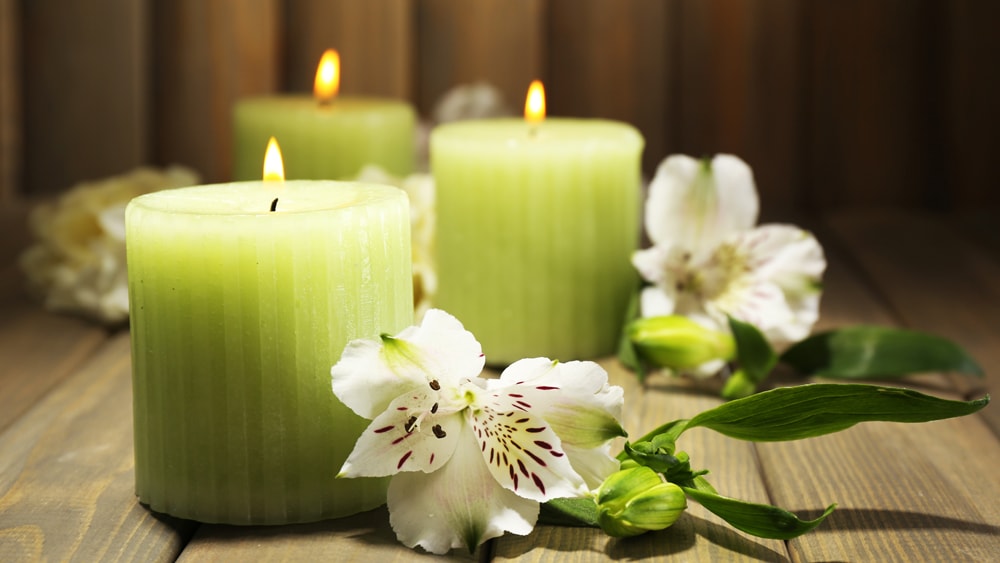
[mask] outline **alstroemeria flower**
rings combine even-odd
[[[75,185],[54,201],[39,205],[32,212],[29,223],[36,242],[21,255],[20,264],[27,277],[29,289],[43,299],[45,307],[51,310],[81,313],[110,326],[126,321],[129,313],[128,302],[124,215],[125,206],[134,197],[155,191],[192,185],[198,182],[198,175],[185,167],[173,166],[162,171],[143,167],[121,175]]]
[[[641,316],[684,315],[714,330],[728,330],[727,315],[756,325],[773,344],[794,342],[807,336],[818,316],[821,277],[826,265],[821,246],[811,234],[794,226],[774,224],[755,227],[759,205],[751,169],[741,159],[730,155],[718,155],[710,161],[675,154],[661,164],[651,185],[646,208],[646,228],[654,247],[634,253],[633,263],[643,277],[653,285],[643,290],[641,297]]]
[[[410,547],[419,546],[433,553],[444,553],[454,547],[474,547],[507,531],[522,535],[531,532],[538,515],[539,503],[555,498],[583,496],[619,467],[610,453],[610,440],[624,434],[620,424],[623,391],[608,384],[606,372],[593,362],[558,363],[544,358],[522,360],[506,368],[499,379],[480,378],[485,362],[479,342],[453,317],[437,309],[428,311],[419,327],[410,327],[396,336],[350,342],[331,374],[333,391],[342,402],[362,417],[373,419],[341,469],[340,477],[392,476],[387,498],[391,524],[401,542]]]

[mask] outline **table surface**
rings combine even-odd
[[[384,509],[341,520],[294,526],[246,527],[201,524],[153,514],[137,503],[133,491],[133,472],[129,343],[127,330],[109,331],[77,318],[48,313],[25,295],[15,257],[27,240],[23,213],[16,209],[0,211],[0,561],[119,560],[163,561],[360,559],[408,561],[426,555],[397,544]],[[749,444],[697,428],[685,434],[678,446],[690,453],[693,466],[711,468],[710,480],[722,494],[784,507],[808,518],[819,514],[826,505],[837,503],[839,508],[817,530],[792,541],[760,540],[734,530],[694,502],[671,529],[625,540],[612,539],[593,529],[540,526],[529,536],[506,536],[486,544],[473,554],[457,550],[447,557],[466,560],[597,561],[606,559],[820,561],[997,561],[1000,554],[1000,406],[991,405],[974,416],[922,424],[865,423],[835,435],[789,443]],[[1000,390],[1000,240],[996,227],[1000,212],[980,211],[950,215],[868,210],[837,213],[806,221],[825,248],[829,261],[819,329],[862,323],[902,326],[935,332],[959,342],[979,360],[987,375],[981,379],[945,374],[927,374],[884,383],[951,398],[974,398]],[[716,383],[653,377],[643,387],[611,357],[601,362],[626,393],[625,426],[634,437],[665,421],[689,416],[718,404]]]

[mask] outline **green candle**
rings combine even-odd
[[[401,101],[386,99],[336,96],[337,85],[322,81],[325,65],[331,65],[329,81],[339,82],[339,63],[327,62],[329,51],[319,66],[314,96],[290,95],[244,99],[235,105],[233,116],[234,151],[233,180],[259,180],[261,171],[260,158],[270,136],[276,137],[284,150],[286,177],[290,179],[343,179],[355,176],[367,164],[375,164],[395,175],[402,177],[412,173],[414,166],[415,113],[410,105]]]
[[[434,129],[430,139],[431,165],[437,188],[438,292],[435,305],[457,316],[480,341],[489,364],[506,364],[525,357],[543,356],[565,360],[603,356],[614,351],[629,296],[637,281],[630,260],[639,234],[641,135],[629,125],[603,120],[549,119],[537,124],[517,119],[457,122]]]
[[[234,183],[163,191],[135,198],[127,208],[126,219],[133,367],[136,490],[140,501],[156,511],[199,521],[239,524],[274,524],[312,521],[356,513],[384,503],[385,480],[335,480],[335,476],[367,422],[339,403],[330,389],[330,371],[348,340],[396,332],[412,323],[412,295],[407,198],[402,191],[392,187],[351,183],[293,181]]]

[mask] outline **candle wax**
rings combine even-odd
[[[273,524],[311,521],[347,515],[378,506],[385,501],[385,479],[338,480],[334,478],[367,422],[342,405],[331,392],[330,372],[348,340],[393,333],[413,323],[407,196],[400,190],[386,186],[331,182],[294,181],[273,183],[249,182],[168,190],[135,198],[127,208],[126,219],[133,367],[136,493],[152,510],[194,520],[238,524]]]
[[[627,302],[637,280],[629,259],[637,244],[639,229],[641,134],[626,124],[600,120],[548,119],[534,126],[516,118],[459,122],[436,128],[430,137],[431,165],[437,188],[437,256],[439,268],[436,305],[457,316],[482,343],[488,364],[502,365],[527,357],[543,356],[563,360],[590,358],[610,354],[615,350]]]
[[[286,179],[346,179],[354,177],[366,164],[375,164],[397,176],[403,177],[413,172],[415,155],[414,151],[415,115],[412,107],[401,101],[373,98],[338,97],[326,104],[321,104],[311,97],[289,95],[240,100],[234,109],[234,180],[252,180],[261,178],[261,157],[270,137],[274,135],[282,149]]]

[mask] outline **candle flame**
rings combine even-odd
[[[314,96],[321,103],[330,103],[337,95],[339,90],[340,74],[340,59],[339,54],[336,50],[328,49],[323,54],[317,69],[314,84]]]
[[[265,154],[263,168],[263,182],[284,182],[284,170],[283,161],[280,149],[275,137],[271,136],[269,140]]]
[[[538,123],[544,121],[546,114],[545,92],[542,83],[538,80],[534,80],[529,87],[526,99],[524,112],[525,120],[530,123]]]

